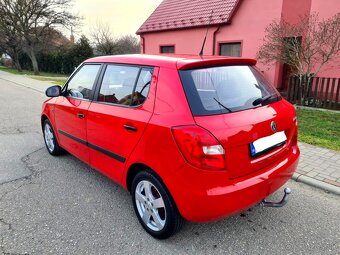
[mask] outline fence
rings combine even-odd
[[[309,86],[308,84],[306,76],[302,76],[301,81],[299,76],[292,76],[289,80],[289,84],[288,89],[287,98],[290,102],[295,104],[313,107],[340,110],[340,78],[330,78],[312,77],[310,81]]]

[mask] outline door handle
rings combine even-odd
[[[124,128],[129,131],[135,132],[139,131],[138,130],[136,127],[128,125],[123,125]]]
[[[77,117],[81,119],[85,118],[85,114],[81,113],[77,113]]]

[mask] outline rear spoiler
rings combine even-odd
[[[177,69],[180,70],[184,70],[201,68],[208,67],[220,66],[231,65],[248,65],[252,66],[256,65],[257,61],[255,59],[245,58],[223,58],[213,57],[215,58],[210,58],[206,59],[202,58],[203,59],[197,59],[197,61],[193,62],[192,60],[188,61],[184,59],[177,62]]]

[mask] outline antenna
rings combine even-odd
[[[204,40],[202,46],[201,50],[199,54],[199,56],[202,56],[204,51],[204,48],[207,36],[209,29],[209,27],[212,21],[213,11],[214,10],[211,10],[211,14],[208,26],[206,32]]]

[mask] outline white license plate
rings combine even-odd
[[[255,156],[273,148],[281,145],[285,143],[287,139],[286,135],[285,134],[283,130],[282,132],[278,132],[272,135],[265,137],[259,139],[250,144],[250,146],[251,156]]]

